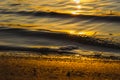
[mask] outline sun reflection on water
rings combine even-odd
[[[75,4],[75,9],[77,10],[72,11],[71,14],[75,15],[79,15],[81,11],[79,10],[83,7],[79,4],[81,1],[82,0],[73,0],[73,1]]]
[[[80,2],[80,0],[72,0],[76,3],[79,4]]]
[[[88,31],[78,31],[70,30],[72,31],[67,31],[69,34],[74,35],[82,35],[93,36],[97,33],[96,32]]]
[[[81,5],[77,5],[76,7],[77,9],[81,9],[82,8]]]
[[[73,4],[75,8],[74,10],[70,12],[72,15],[78,15],[82,14],[91,15],[93,13],[95,13],[99,10],[94,10],[92,5],[90,6],[91,5],[87,6],[83,4],[89,4],[98,0],[71,0],[71,1]],[[86,12],[86,10],[87,10],[87,11]]]
[[[79,15],[80,13],[80,11],[72,11],[71,14],[74,15]]]

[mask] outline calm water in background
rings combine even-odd
[[[116,20],[115,21],[115,17],[120,18],[120,0],[70,0],[4,0],[0,0],[0,45],[10,46],[31,47],[42,47],[40,46],[49,47],[58,47],[63,46],[74,45],[79,47],[78,52],[79,54],[79,51],[83,51],[83,53],[85,53],[84,51],[88,51],[87,53],[99,52],[99,53],[103,52],[104,53],[111,53],[113,54],[115,52],[111,52],[111,49],[107,50],[108,49],[101,48],[97,49],[91,48],[92,45],[87,46],[83,44],[75,42],[70,41],[60,40],[56,38],[55,39],[48,37],[44,37],[44,33],[51,33],[56,34],[57,32],[62,33],[66,32],[67,33],[71,35],[85,35],[93,37],[93,36],[107,41],[111,41],[115,42],[120,43],[120,19]],[[33,36],[29,35],[33,33],[38,33],[38,32],[42,33],[43,31],[43,35],[42,37],[38,35]],[[97,17],[86,17],[86,15],[99,16]],[[101,19],[101,16],[108,16],[104,19]],[[114,17],[110,20],[106,18],[111,17],[112,15]],[[81,18],[80,15],[85,15]],[[30,34],[27,36],[24,36],[26,34]],[[119,50],[117,53],[118,53],[119,56]]]

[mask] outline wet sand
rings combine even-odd
[[[92,58],[80,57],[76,57],[58,56],[54,56],[50,55],[42,56],[23,56],[6,55],[2,54],[1,56],[0,54],[0,80],[120,80],[120,62],[119,60],[103,59]],[[4,51],[3,53],[5,53]]]

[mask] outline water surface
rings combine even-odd
[[[55,48],[67,46],[69,47],[73,46],[77,46],[79,48],[72,52],[83,53],[91,53],[96,53],[96,52],[104,54],[108,53],[109,54],[115,54],[119,55],[120,45],[120,1],[118,0],[112,1],[114,0],[61,0],[11,0],[6,0],[2,1],[0,0],[0,45],[2,46],[23,47],[38,48],[42,47]]]

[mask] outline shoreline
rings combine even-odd
[[[102,59],[88,58],[84,57],[80,57],[74,58],[76,57],[58,56],[49,56],[51,55],[43,56],[38,56],[40,57],[32,56],[26,57],[22,55],[20,56],[11,56],[6,55],[2,56],[0,54],[0,80],[120,80],[120,60]]]

